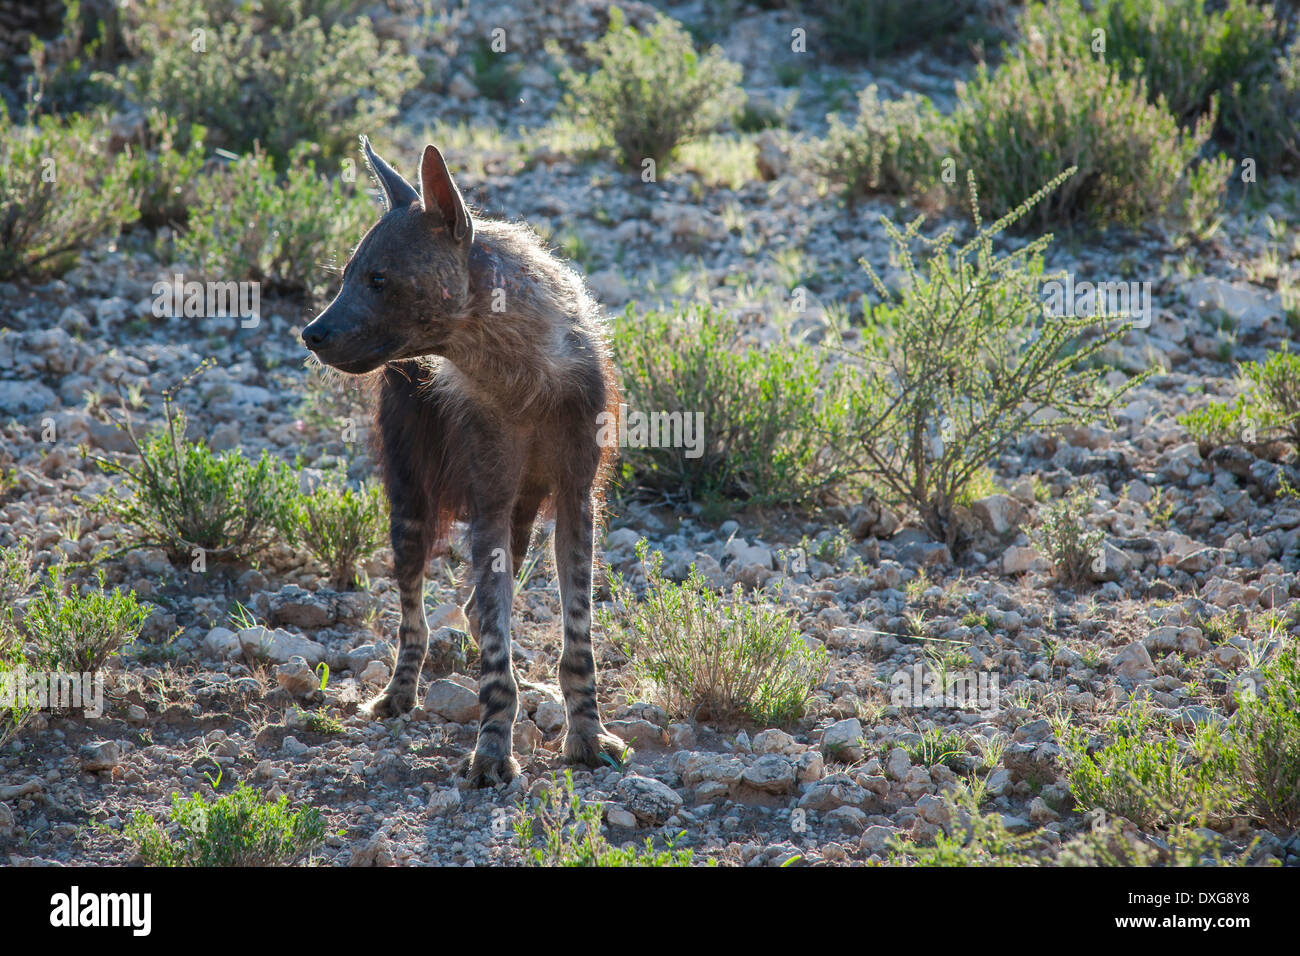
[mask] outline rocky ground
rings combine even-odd
[[[1126,233],[1058,242],[1048,264],[1086,277],[1151,280],[1157,310],[1150,328],[1133,331],[1108,357],[1117,378],[1157,366],[1108,426],[1030,438],[994,464],[1001,491],[975,504],[980,540],[959,556],[885,508],[853,503],[805,517],[743,511],[716,525],[694,508],[623,502],[611,511],[602,560],[637,582],[636,540],[646,537],[676,578],[695,562],[715,584],[762,585],[830,655],[831,668],[804,720],[781,729],[671,722],[657,706],[627,702],[626,662],[597,635],[605,720],[637,749],[628,767],[574,772],[575,790],[603,803],[611,842],[670,836],[702,859],[743,866],[887,861],[892,836],[928,841],[951,821],[941,795],[989,753],[987,805],[1046,862],[1086,826],[1060,773],[1054,718],[1094,730],[1135,694],[1178,727],[1223,721],[1271,643],[1265,612],[1299,635],[1300,499],[1276,495],[1279,468],[1300,488],[1294,468],[1242,453],[1203,457],[1174,417],[1211,398],[1236,394],[1235,363],[1260,358],[1294,336],[1281,290],[1300,282],[1299,205],[1289,183],[1254,186],[1263,202],[1234,195],[1215,239],[1182,248],[1163,235]],[[558,594],[545,562],[516,601],[514,663],[527,684],[515,741],[525,773],[503,792],[460,790],[454,768],[475,740],[476,684],[452,629],[436,631],[423,702],[407,720],[370,722],[356,708],[388,680],[398,612],[387,549],[367,563],[368,589],[336,595],[306,556],[280,547],[258,568],[215,565],[200,575],[171,565],[160,551],[133,551],[108,562],[108,576],[154,606],[141,641],[109,665],[107,712],[98,720],[40,715],[0,757],[0,858],[15,864],[128,864],[134,851],[118,830],[135,809],[162,811],[171,797],[246,780],[324,812],[332,833],[316,859],[331,865],[520,863],[511,823],[523,798],[549,783],[563,714],[554,685],[559,646]],[[783,113],[785,130],[737,137],[760,171],[734,189],[699,164],[646,186],[604,160],[573,157],[546,139],[543,125],[559,94],[550,72],[526,65],[518,103],[502,104],[478,96],[455,44],[418,44],[445,80],[404,110],[404,124],[386,135],[413,154],[429,130],[466,124],[482,138],[448,151],[463,188],[488,213],[576,235],[593,289],[608,308],[695,294],[761,323],[777,294],[802,281],[814,293],[803,329],[815,339],[830,305],[854,303],[869,286],[856,260],[890,271],[878,214],[903,215],[883,201],[847,209],[820,189],[799,148],[865,82],[944,97],[971,63],[922,53],[867,69],[816,62],[795,80],[777,78],[792,14],[746,10],[719,26],[695,3],[669,12],[708,27],[745,68],[747,93]],[[194,430],[218,447],[302,457],[310,471],[347,459],[354,477],[369,474],[364,428],[351,445],[332,424],[365,401],[305,370],[297,333],[311,315],[301,302],[265,301],[257,328],[150,316],[153,284],[179,268],[156,257],[151,236],[131,233],[49,284],[0,284],[0,465],[17,470],[15,484],[0,501],[0,543],[31,542],[43,560],[82,560],[118,549],[119,531],[85,505],[113,485],[78,449],[118,456],[127,448],[105,413],[128,410],[140,425],[156,421],[163,392],[208,356],[217,364],[181,394]],[[1107,567],[1088,588],[1060,588],[1025,532],[1038,508],[1090,477],[1098,491],[1093,521],[1107,532]],[[929,637],[964,643],[972,668],[998,675],[1000,706],[987,711],[899,706],[890,695],[892,677],[924,661]],[[541,4],[526,37],[596,35],[591,3]],[[965,734],[971,752],[952,767],[913,762],[906,749],[934,726]],[[1245,827],[1216,835],[1227,852],[1259,839],[1252,858],[1300,864],[1300,840]],[[434,622],[454,618],[450,559],[438,559],[428,600]],[[502,13],[485,3],[456,28],[485,33]],[[804,540],[825,546],[795,574],[784,554]],[[322,700],[309,669],[323,660],[332,674]],[[312,714],[338,715],[338,733],[322,733]],[[257,623],[244,629],[230,621],[237,600]],[[379,29],[402,36],[400,15],[384,15]]]

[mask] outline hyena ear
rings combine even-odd
[[[368,164],[380,182],[389,209],[408,206],[420,198],[413,187],[388,164],[374,152],[367,137],[363,135],[361,139],[364,155]]]
[[[453,238],[458,242],[468,240],[472,241],[473,229],[471,218],[460,192],[452,179],[442,155],[433,144],[425,146],[420,169],[423,205],[427,214],[437,213]]]

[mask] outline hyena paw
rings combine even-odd
[[[460,773],[472,787],[479,788],[507,784],[520,774],[520,766],[510,752],[499,752],[494,748],[479,744],[471,754],[462,762]]]
[[[374,719],[383,719],[401,716],[409,712],[414,707],[415,690],[413,686],[390,686],[376,698],[365,705],[363,709]]]
[[[574,764],[584,764],[593,768],[606,765],[622,767],[630,757],[632,750],[622,739],[606,730],[602,725],[597,724],[588,730],[568,729],[563,740],[561,751],[566,762]]]

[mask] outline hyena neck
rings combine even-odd
[[[475,221],[476,236],[469,258],[469,297],[460,332],[444,354],[459,373],[460,383],[476,399],[516,415],[552,408],[563,398],[570,358],[565,347],[566,334],[574,321],[574,306],[564,285],[563,266],[549,256],[531,233],[522,227],[490,221]]]

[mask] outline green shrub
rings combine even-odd
[[[1080,585],[1088,580],[1090,570],[1097,558],[1105,536],[1104,530],[1090,527],[1088,520],[1095,497],[1095,490],[1090,483],[1081,483],[1061,498],[1048,504],[1043,510],[1038,527],[1029,534],[1034,545],[1052,561],[1058,579],[1070,586]]]
[[[824,37],[834,51],[845,56],[876,58],[930,43],[957,32],[975,6],[970,0],[815,0],[810,8],[821,17]]]
[[[176,251],[206,276],[224,280],[247,279],[263,283],[265,291],[321,293],[332,278],[324,264],[331,258],[341,259],[344,253],[373,222],[376,208],[365,192],[337,179],[317,174],[311,161],[297,161],[280,177],[268,157],[255,152],[198,181],[196,203],[191,211],[188,231],[177,238]]]
[[[1061,174],[998,222],[986,225],[979,218],[973,179],[969,182],[977,235],[956,249],[952,226],[933,239],[919,236],[919,217],[903,231],[882,216],[904,276],[901,294],[895,298],[868,263],[862,262],[883,302],[866,314],[868,332],[859,345],[842,347],[847,383],[844,392],[852,440],[832,442],[843,457],[843,466],[887,499],[914,508],[932,534],[956,545],[961,527],[954,509],[969,486],[1009,444],[1032,431],[1107,417],[1118,396],[1141,380],[1140,376],[1111,391],[1090,364],[1101,349],[1123,335],[1131,325],[1103,315],[1045,317],[1041,282],[1061,276],[1043,273],[1042,252],[1052,237],[1042,236],[1007,254],[996,252],[993,239],[1065,179]],[[923,264],[917,265],[910,247],[918,240],[926,251]]]
[[[383,491],[375,484],[364,484],[355,490],[345,485],[346,474],[334,476],[310,492],[298,496],[294,523],[294,538],[306,546],[329,570],[331,588],[342,590],[353,585],[358,561],[367,558],[386,543],[388,530],[388,503]]]
[[[1236,733],[1247,802],[1253,813],[1269,827],[1279,832],[1290,832],[1300,829],[1300,652],[1291,646],[1284,649],[1277,659],[1264,667],[1264,685],[1261,693],[1238,693],[1237,729]]]
[[[850,200],[873,193],[909,194],[923,192],[933,187],[938,179],[940,160],[944,153],[941,137],[943,133],[940,116],[927,98],[908,93],[898,100],[880,101],[874,83],[859,93],[857,118],[851,127],[836,116],[832,116],[821,159],[822,171],[832,183],[842,186]]]
[[[673,717],[728,721],[745,717],[766,725],[802,717],[812,692],[825,673],[828,658],[824,649],[812,650],[801,639],[794,621],[771,605],[745,600],[738,584],[728,597],[710,589],[694,567],[684,584],[664,579],[661,553],[650,554],[643,540],[637,548],[646,575],[647,591],[639,602],[620,578],[612,582],[616,610],[605,615],[610,638],[627,655],[634,678]]]
[[[517,99],[521,86],[518,76],[519,67],[507,54],[494,51],[489,40],[481,37],[472,49],[471,54],[475,84],[481,93],[491,99],[509,103]]]
[[[1300,167],[1300,37],[1296,37],[1272,62],[1272,74],[1264,78],[1249,82],[1235,80],[1221,101],[1219,117],[1222,137],[1237,156],[1253,158],[1267,171],[1280,168],[1293,171]]]
[[[693,850],[674,850],[671,840],[666,850],[655,850],[651,838],[646,838],[644,848],[634,847],[612,847],[601,833],[603,803],[587,804],[573,790],[572,771],[566,769],[562,787],[553,775],[551,786],[543,791],[535,811],[531,816],[523,807],[514,825],[517,845],[527,865],[556,867],[688,867],[693,862]]]
[[[1266,164],[1300,147],[1296,137],[1296,115],[1295,53],[1278,50],[1285,28],[1268,5],[1242,0],[1229,0],[1222,5],[1196,0],[1097,0],[1088,14],[1077,0],[1064,0],[1060,3],[1027,5],[1021,27],[1031,43],[1067,35],[1092,44],[1095,29],[1104,31],[1105,57],[1124,79],[1142,77],[1153,103],[1160,97],[1181,124],[1188,124],[1212,112],[1218,100],[1218,133],[1234,155],[1253,157]]]
[[[130,187],[140,195],[140,218],[144,227],[155,228],[165,224],[180,225],[186,222],[197,197],[197,188],[206,155],[206,131],[201,127],[183,127],[173,118],[154,111],[146,119],[146,143],[133,147],[134,162],[130,176]]]
[[[1239,366],[1239,377],[1244,390],[1233,403],[1216,402],[1182,415],[1177,419],[1197,442],[1209,447],[1239,444],[1261,449],[1269,443],[1283,441],[1300,452],[1300,355],[1285,348],[1269,355],[1264,363],[1246,362]]]
[[[241,449],[215,453],[205,443],[185,441],[185,416],[165,397],[165,423],[139,441],[128,423],[125,428],[137,457],[133,463],[125,464],[102,458],[95,459],[107,473],[122,475],[125,494],[110,492],[100,498],[97,506],[127,526],[126,536],[132,545],[164,547],[174,559],[188,560],[198,548],[206,557],[249,558],[269,546],[292,524],[297,485],[293,470],[264,451],[256,461],[245,458]]]
[[[82,673],[97,670],[122,647],[135,641],[149,612],[140,606],[133,591],[125,593],[104,588],[104,571],[99,571],[98,586],[83,595],[65,588],[58,568],[50,570],[50,579],[28,605],[22,626],[34,648],[34,662],[43,670]]]
[[[953,770],[959,770],[968,752],[966,741],[960,734],[937,728],[932,728],[923,732],[919,741],[906,748],[912,763],[928,767],[942,765]]]
[[[127,155],[107,155],[103,117],[75,116],[64,119],[44,115],[31,123],[14,123],[0,101],[0,281],[22,275],[58,274],[75,264],[76,253],[112,236],[138,218],[139,191],[131,186],[133,163]]]
[[[658,164],[669,158],[680,144],[709,133],[739,110],[745,98],[740,83],[742,70],[716,47],[700,55],[685,30],[675,20],[659,14],[655,24],[643,33],[626,24],[621,11],[611,7],[608,31],[601,39],[586,44],[586,52],[597,68],[585,76],[565,67],[560,78],[566,87],[565,106],[574,121],[616,148],[622,162],[638,168],[646,158]]]
[[[299,18],[296,3],[276,4],[269,22],[243,14],[234,4],[186,0],[177,4],[149,5],[129,33],[132,46],[143,54],[117,71],[117,88],[129,102],[207,126],[212,144],[243,154],[260,145],[282,170],[295,146],[305,143],[331,161],[344,155],[360,130],[383,128],[396,114],[401,98],[417,81],[420,73],[413,59],[400,53],[395,41],[379,42],[367,18],[335,23],[327,32],[315,16]]]
[[[188,801],[173,793],[170,828],[164,828],[148,812],[137,810],[123,832],[137,847],[146,866],[239,867],[291,865],[314,850],[324,840],[325,828],[320,812],[311,806],[290,811],[286,795],[274,803],[264,802],[256,791],[241,783],[236,790],[209,802],[196,792]]]
[[[626,476],[646,486],[674,489],[691,497],[738,496],[762,502],[805,502],[836,483],[841,473],[828,461],[826,434],[836,435],[838,408],[829,397],[835,383],[824,386],[818,353],[806,345],[788,342],[769,348],[743,344],[735,320],[706,304],[679,311],[653,311],[638,315],[631,306],[614,328],[614,350],[622,372],[629,418],[628,447],[621,451]],[[635,447],[631,413],[674,416],[703,423],[702,434],[697,430],[695,447]]]
[[[15,680],[27,668],[23,642],[14,613],[15,602],[25,596],[35,582],[30,547],[10,546],[0,552],[0,686],[7,680]],[[19,702],[16,695],[12,705],[0,703],[0,748],[17,734],[34,710],[25,697]]]
[[[1099,226],[1114,223],[1135,227],[1167,219],[1201,232],[1211,225],[1232,164],[1224,157],[1198,165],[1197,158],[1213,127],[1213,115],[1208,115],[1186,132],[1160,103],[1150,103],[1143,79],[1124,79],[1068,36],[1058,43],[1020,46],[993,73],[981,64],[973,80],[959,87],[959,103],[951,118],[951,136],[958,163],[976,173],[985,214],[999,215],[1069,166],[1078,171],[1021,225],[1057,223],[1067,225],[1082,217]]]
[[[1171,731],[1155,732],[1146,708],[1134,708],[1126,718],[1114,720],[1108,730],[1114,739],[1095,752],[1089,752],[1086,733],[1072,726],[1062,744],[1068,766],[1070,789],[1082,809],[1099,808],[1129,820],[1141,828],[1179,824],[1203,826],[1225,818],[1236,804],[1237,751],[1211,726],[1201,727],[1184,745]]]

